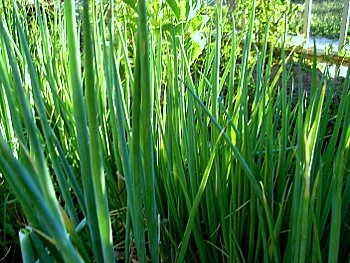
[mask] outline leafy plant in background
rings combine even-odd
[[[343,5],[343,1],[323,0],[314,0],[312,3],[312,16],[310,28],[310,34],[315,36],[328,38],[331,39],[338,39],[340,31],[341,25],[341,17]],[[292,0],[291,2],[296,4],[303,5],[305,1],[299,0]],[[303,17],[299,14],[296,18],[300,21]]]
[[[208,25],[209,17],[208,7],[206,8],[201,1],[188,1],[182,0],[178,1],[174,0],[166,0],[162,1],[151,1],[148,5],[150,14],[152,14],[149,19],[150,24],[153,28],[154,33],[166,34],[168,43],[172,43],[172,38],[173,30],[179,40],[184,42],[186,52],[188,52],[187,56],[189,60],[190,65],[201,55],[207,41],[208,33],[209,29]]]
[[[26,219],[19,233],[20,244],[24,262],[112,262],[116,260],[164,262],[260,262],[349,260],[349,197],[350,193],[349,170],[349,72],[343,86],[340,100],[333,111],[331,96],[326,96],[326,89],[334,85],[324,76],[318,77],[315,56],[311,72],[311,88],[309,93],[303,92],[303,82],[294,82],[283,46],[277,74],[271,78],[273,56],[268,19],[258,49],[255,36],[259,1],[251,1],[246,31],[237,31],[235,23],[225,19],[228,15],[220,2],[211,7],[200,7],[193,1],[170,1],[83,1],[81,18],[75,13],[74,1],[65,0],[63,15],[59,5],[55,6],[52,23],[37,7],[37,24],[33,24],[32,33],[37,39],[32,38],[20,17],[26,18],[24,11],[13,3],[1,14],[0,33],[0,168],[1,174],[21,205]],[[204,36],[199,44],[205,44],[202,52],[190,35],[201,29]],[[195,67],[197,54],[204,58],[202,67]],[[214,16],[199,17],[206,8],[210,9]],[[224,37],[228,38],[227,49],[222,50]],[[300,65],[298,78],[302,78]],[[245,44],[239,44],[244,36]]]
[[[276,0],[270,1],[256,0],[256,19],[254,22],[253,33],[255,42],[261,44],[264,40],[264,34],[267,24],[269,24],[269,41],[272,45],[281,47],[286,33],[293,34],[297,34],[301,33],[302,24],[299,18],[302,11],[302,5],[293,3],[288,0]],[[242,30],[246,30],[247,23],[244,22],[249,20],[249,8],[251,5],[251,1],[240,1],[238,0],[236,4],[234,15],[236,20],[236,24],[243,26]]]

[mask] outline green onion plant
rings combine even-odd
[[[21,206],[20,212],[24,215],[18,235],[18,241],[24,262],[235,262],[348,262],[350,258],[350,182],[349,177],[350,117],[349,72],[340,87],[326,73],[318,75],[316,51],[310,64],[310,87],[306,87],[301,60],[293,65],[289,49],[283,47],[276,58],[276,51],[269,41],[269,21],[264,29],[262,45],[253,45],[256,9],[256,1],[252,0],[246,29],[236,30],[237,18],[225,19],[227,10],[222,0],[209,7],[201,1],[115,1],[64,0],[47,6],[36,0],[32,14],[20,2],[3,0],[0,12],[0,193],[11,191]],[[13,232],[6,215],[9,206],[4,205],[0,224]],[[202,17],[205,10],[213,11],[208,23]],[[334,100],[331,95],[337,89],[341,95],[339,100]],[[0,230],[2,245],[6,235]]]

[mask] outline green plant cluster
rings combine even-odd
[[[339,37],[341,26],[341,19],[343,11],[343,1],[327,0],[313,0],[312,3],[312,15],[310,29],[310,34],[314,36],[324,37],[331,39],[338,39]],[[292,2],[296,4],[303,5],[305,1],[297,0],[292,0]],[[296,19],[301,20],[304,18],[299,14],[297,14]]]
[[[289,55],[282,45],[279,58],[273,58],[279,28],[260,16],[272,14],[272,7],[258,0],[251,0],[244,30],[238,30],[238,22],[228,19],[227,9],[218,1],[213,6],[201,5],[201,1],[170,0],[166,1],[126,0],[84,1],[78,15],[73,0],[65,0],[63,8],[60,3],[54,6],[52,19],[48,19],[46,10],[36,6],[35,23],[29,22],[26,11],[11,1],[0,15],[0,191],[4,195],[1,221],[2,229],[0,242],[6,252],[18,227],[18,242],[24,262],[243,262],[348,262],[350,258],[350,156],[350,95],[349,90],[350,70],[345,79],[336,83],[317,70],[317,56],[313,55],[313,65],[306,71],[302,64],[289,64]],[[331,94],[337,88],[337,101]],[[261,36],[256,27],[262,28]],[[15,225],[12,218],[20,222]]]
[[[315,1],[313,4],[311,26],[310,31],[312,35],[320,36],[332,39],[338,39],[340,34],[341,24],[341,20],[343,9],[342,1]]]
[[[276,46],[281,46],[286,34],[298,34],[301,32],[302,22],[299,18],[302,11],[302,5],[293,3],[288,0],[280,0],[266,1],[262,0],[252,1],[243,1],[237,0],[236,6],[234,14],[237,25],[243,26],[242,30],[247,30],[247,21],[249,21],[249,8],[251,8],[251,3],[255,1],[256,9],[253,31],[254,41],[260,44],[265,38],[265,30],[268,25],[269,31],[269,42]]]

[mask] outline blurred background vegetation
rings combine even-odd
[[[314,36],[318,36],[333,39],[339,38],[339,36],[341,25],[341,15],[343,11],[343,1],[339,0],[313,0],[312,11],[312,18],[311,23],[310,34]],[[302,4],[306,1],[302,0],[292,0],[293,3],[298,4]]]

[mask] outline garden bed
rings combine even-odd
[[[233,25],[242,19],[238,11],[228,15],[229,9],[219,5],[191,5],[191,1],[169,1],[165,4],[155,1],[110,1],[105,5],[88,5],[91,1],[84,0],[81,17],[77,17],[73,1],[65,1],[64,10],[55,5],[52,20],[45,19],[45,11],[30,17],[23,8],[9,8],[0,14],[0,181],[2,218],[0,241],[4,251],[16,251],[9,248],[19,244],[23,257],[30,262],[102,262],[129,261],[148,262],[289,262],[337,260],[346,263],[350,258],[350,191],[349,168],[350,115],[349,78],[332,79],[317,69],[317,57],[312,57],[310,67],[301,56],[291,54],[279,41],[284,34],[282,24],[269,23],[269,14],[274,14],[277,21],[284,21],[284,15],[275,12],[269,1],[248,1],[247,29],[239,31]]]

